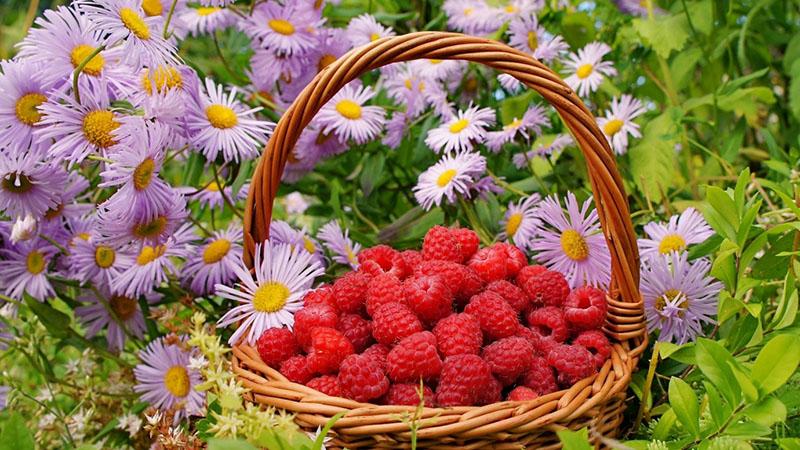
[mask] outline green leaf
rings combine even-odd
[[[26,294],[25,293],[24,298],[27,305],[38,318],[53,337],[64,339],[70,336],[69,329],[70,318],[67,315],[55,309],[47,303],[38,301]]]
[[[758,402],[751,405],[743,411],[744,415],[748,417],[755,422],[765,426],[770,427],[776,423],[786,421],[787,409],[783,402],[773,396],[769,396]]]
[[[800,352],[794,350],[800,348],[800,337],[789,334],[780,334],[769,341],[760,351],[751,370],[752,380],[761,393],[765,395],[774,391],[786,383],[800,363]]]
[[[533,100],[535,96],[535,92],[531,90],[526,90],[523,94],[502,100],[499,104],[500,119],[503,125],[508,125],[516,118],[521,119],[527,110],[530,104]]]
[[[662,17],[655,19],[633,19],[633,27],[646,43],[662,58],[667,59],[673,51],[678,51],[682,49],[689,37],[689,29],[684,14]]]
[[[328,421],[326,423],[315,440],[313,444],[312,450],[320,450],[324,446],[324,442],[325,438],[332,428],[337,421],[345,415],[345,412],[340,412],[335,415]]]
[[[732,412],[732,408],[723,401],[718,391],[712,383],[704,380],[703,383],[706,389],[709,410],[712,420],[718,429],[723,426],[723,425]]]
[[[385,164],[385,156],[380,152],[369,155],[360,175],[360,182],[363,193],[365,197],[369,196],[374,188],[380,185],[380,182],[383,176]]]
[[[796,288],[792,271],[787,271],[783,286],[783,291],[770,325],[771,328],[778,329],[786,328],[794,323],[798,310],[798,292]]]
[[[700,434],[699,417],[699,404],[695,393],[688,383],[677,377],[672,377],[670,381],[668,391],[670,404],[678,419],[691,436],[696,437]]]
[[[21,414],[13,411],[3,425],[0,435],[0,450],[34,450],[35,446],[32,432],[28,428]]]
[[[212,438],[208,440],[208,450],[257,450],[257,448],[251,444],[246,441],[242,440],[234,439],[228,439]]]
[[[745,197],[747,186],[749,185],[751,176],[750,172],[749,167],[746,167],[740,174],[737,180],[734,191],[734,201],[738,214],[741,216],[744,210],[745,204]]]
[[[204,170],[204,159],[198,152],[190,152],[190,154],[184,165],[184,170],[182,176],[182,184],[188,186],[195,186],[197,185]]]
[[[556,432],[563,446],[563,450],[591,450],[594,448],[590,443],[588,439],[588,432],[585,427],[578,431],[566,430],[560,430]]]
[[[696,30],[705,35],[709,35],[713,29],[713,24],[714,20],[713,13],[713,5],[711,0],[704,0],[697,2],[691,3],[688,8],[688,12],[691,17],[692,24]]]
[[[236,177],[231,185],[232,196],[236,197],[238,193],[241,188],[248,180],[252,178],[252,174],[254,161],[252,160],[247,160],[240,165],[239,170]]]
[[[696,343],[696,358],[698,367],[717,388],[722,396],[728,401],[729,405],[738,405],[741,398],[741,389],[732,369],[733,359],[729,352],[717,342],[703,338],[699,338]]]
[[[779,445],[782,450],[800,450],[800,438],[781,438],[774,441]]]
[[[673,409],[669,409],[659,418],[658,422],[653,429],[652,436],[653,440],[664,440],[671,436],[671,431],[677,419],[676,415]]]
[[[674,164],[675,154],[674,147],[678,130],[675,124],[674,115],[678,111],[673,109],[667,111],[649,122],[644,128],[643,137],[638,144],[632,147],[629,152],[630,167],[633,180],[640,192],[655,202],[659,202],[663,195],[674,183]]]

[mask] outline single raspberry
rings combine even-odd
[[[388,346],[381,344],[373,344],[364,351],[361,355],[367,356],[371,358],[378,363],[381,368],[385,371],[386,363],[386,359],[390,350]]]
[[[386,404],[396,405],[417,406],[421,401],[428,406],[433,406],[434,398],[433,390],[427,386],[423,386],[422,399],[419,394],[419,384],[406,383],[391,385],[386,400]]]
[[[503,385],[496,377],[492,376],[484,388],[480,391],[476,400],[476,405],[488,405],[502,401],[502,397]]]
[[[384,269],[376,262],[372,260],[368,260],[358,266],[357,272],[367,277],[372,278],[384,273],[385,273]]]
[[[455,228],[450,230],[452,235],[456,238],[460,246],[462,258],[460,262],[466,262],[478,251],[480,242],[478,235],[473,230],[466,228]]]
[[[393,345],[406,337],[423,330],[422,324],[417,316],[405,305],[398,303],[388,303],[378,308],[373,316],[372,329],[372,334],[378,342],[387,345]]]
[[[548,270],[545,266],[539,265],[531,265],[521,268],[519,272],[515,278],[515,283],[520,287],[524,286],[529,280],[538,275]]]
[[[544,357],[535,356],[532,360],[529,370],[520,378],[520,385],[533,389],[538,395],[544,395],[559,390],[553,369]]]
[[[497,294],[493,292],[484,292],[473,297],[465,309],[465,312],[477,318],[484,335],[491,340],[496,340],[515,335],[520,325],[516,311],[501,297]]]
[[[438,378],[442,368],[442,362],[436,350],[436,337],[430,332],[424,331],[416,333],[401,340],[389,353],[387,357],[387,372],[392,381],[400,383],[405,382],[418,382],[420,378],[430,381]]]
[[[441,406],[467,406],[476,404],[482,393],[492,382],[492,377],[489,365],[478,356],[472,354],[451,356],[446,359],[443,365],[439,382],[436,393],[436,405]]]
[[[521,375],[529,369],[534,356],[534,347],[529,341],[522,337],[511,336],[507,338],[501,339],[485,347],[482,353],[482,357],[489,365],[493,373],[502,384],[506,385],[513,384],[517,379]]]
[[[322,327],[317,327],[312,332],[312,343],[307,358],[308,367],[311,372],[324,374],[335,373],[338,369],[343,359],[347,356],[354,353],[354,349],[352,343],[340,332],[332,328]]]
[[[432,331],[436,338],[439,352],[444,357],[453,356],[461,354],[478,354],[482,345],[483,339],[480,325],[477,319],[471,315],[466,313],[453,314],[439,321]]]
[[[398,302],[405,303],[405,299],[401,281],[394,275],[390,273],[382,273],[372,279],[366,293],[366,308],[367,312],[370,316],[374,315],[376,310],[381,306],[387,303]]]
[[[602,367],[611,355],[612,347],[604,333],[597,330],[588,330],[580,333],[572,342],[573,345],[579,345],[584,347],[592,353],[595,365],[598,369]]]
[[[482,281],[473,270],[460,264],[451,261],[433,260],[421,262],[415,269],[413,273],[417,276],[425,275],[441,277],[445,283],[451,290],[455,297],[466,302],[474,295],[480,292],[483,286]]]
[[[569,328],[562,310],[554,306],[548,306],[532,310],[527,313],[527,320],[528,324],[534,331],[539,333],[542,337],[549,338],[556,342],[560,343],[566,341],[569,336]]]
[[[528,387],[524,386],[518,386],[511,391],[510,391],[507,397],[507,401],[526,401],[536,399],[539,395],[532,389]]]
[[[294,325],[293,329],[297,343],[306,351],[311,345],[311,332],[317,327],[324,327],[335,328],[338,322],[338,316],[336,310],[332,307],[320,304],[320,305],[305,307],[296,312],[294,316]]]
[[[323,284],[317,288],[307,292],[304,297],[304,306],[307,307],[323,304],[332,308],[337,309],[335,299],[334,301],[332,285]]]
[[[560,306],[563,304],[570,292],[569,284],[561,273],[554,271],[547,270],[535,276],[529,278],[524,284],[520,286],[527,294],[533,305]]]
[[[299,350],[293,332],[287,328],[269,328],[261,334],[256,343],[257,350],[263,362],[272,367],[278,367],[282,362],[295,355],[298,354]]]
[[[527,267],[528,263],[526,256],[517,246],[503,242],[494,244],[494,247],[504,250],[506,257],[506,278],[514,278],[522,268]]]
[[[339,311],[346,313],[355,313],[359,312],[364,304],[366,296],[366,292],[372,277],[362,272],[348,272],[334,282],[333,289],[334,298]]]
[[[353,345],[355,352],[360,353],[370,345],[373,341],[371,326],[369,322],[357,314],[344,314],[340,317],[337,329],[343,333]]]
[[[507,273],[506,260],[507,258],[506,253],[502,248],[494,247],[487,247],[480,250],[473,255],[469,261],[468,266],[474,270],[482,280],[487,283],[506,278]]]
[[[371,278],[385,273],[389,273],[403,280],[411,271],[402,256],[398,253],[391,258],[390,266],[384,268],[381,264],[374,260],[367,260],[360,264],[358,272],[368,274]]]
[[[524,291],[512,283],[506,280],[498,280],[490,283],[486,286],[485,290],[497,293],[517,312],[523,312],[529,305],[529,300]]]
[[[305,384],[307,386],[329,396],[340,397],[342,396],[342,392],[338,382],[337,376],[333,375],[324,375],[313,379],[312,379]]]
[[[442,260],[451,261],[459,263],[462,262],[462,258],[461,249],[458,241],[448,228],[437,225],[430,229],[426,234],[423,241],[422,250],[422,255],[425,260]]]
[[[550,350],[547,356],[547,362],[557,371],[557,379],[560,385],[567,387],[572,385],[582,379],[590,376],[596,371],[593,356],[586,348],[578,345],[559,345]]]
[[[366,402],[380,397],[388,391],[389,387],[389,381],[379,364],[370,357],[362,355],[349,355],[341,363],[337,379],[344,397],[360,402]]]
[[[524,326],[520,326],[517,332],[516,336],[523,337],[534,346],[534,349],[538,350],[539,342],[543,337],[536,331]]]
[[[358,260],[360,264],[364,264],[367,261],[375,261],[384,271],[388,271],[392,266],[392,258],[399,253],[396,250],[387,245],[378,245],[373,247],[362,249],[358,254]]]
[[[550,337],[546,337],[539,335],[539,339],[534,345],[538,353],[542,355],[547,355],[552,348],[561,344]]]
[[[602,327],[606,320],[607,306],[606,297],[604,292],[592,286],[583,286],[572,291],[567,297],[563,306],[565,318],[570,325],[576,329],[580,330],[595,329]]]
[[[307,365],[307,357],[300,355],[296,355],[289,358],[282,363],[281,364],[279,370],[289,381],[302,384],[306,384],[313,376]]]
[[[456,294],[456,301],[458,305],[465,306],[473,296],[479,294],[484,288],[484,281],[473,269],[467,266],[460,266],[463,268],[462,273],[462,277],[458,285],[458,288]]]
[[[403,292],[407,303],[412,310],[424,323],[431,324],[451,314],[452,310],[453,295],[441,277],[437,276],[422,276],[407,279],[403,283]]]
[[[400,252],[400,255],[410,270],[413,271],[417,265],[419,265],[423,261],[422,252],[415,250],[407,250]]]

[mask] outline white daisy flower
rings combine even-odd
[[[638,138],[642,136],[638,125],[632,120],[647,111],[640,101],[632,96],[626,94],[618,98],[613,99],[611,105],[610,110],[606,111],[605,116],[597,119],[598,124],[607,138],[612,147],[617,154],[624,154],[628,148],[628,135]]]
[[[439,206],[446,197],[448,202],[453,203],[457,200],[457,194],[466,197],[470,197],[470,190],[474,184],[486,170],[486,159],[480,154],[468,151],[452,154],[448,153],[438,162],[429,168],[419,176],[417,185],[413,189],[416,199],[425,210],[431,209],[434,205]]]
[[[374,138],[381,131],[385,113],[383,108],[376,106],[364,106],[365,103],[376,95],[370,86],[355,86],[349,83],[341,90],[322,108],[317,116],[317,122],[324,127],[323,133],[333,133],[343,140],[352,140],[359,144],[363,144]]]
[[[684,252],[689,245],[701,243],[712,236],[714,232],[703,217],[695,208],[689,207],[679,215],[671,216],[668,223],[651,222],[644,226],[644,232],[648,235],[649,239],[639,239],[640,252],[643,259],[659,255],[667,255],[674,252]]]
[[[602,61],[603,57],[612,50],[607,44],[599,42],[593,42],[588,44],[577,52],[569,55],[564,62],[565,67],[569,70],[570,74],[564,81],[581,96],[584,97],[597,90],[603,80],[603,76],[613,76],[618,73],[610,61]]]
[[[459,110],[457,114],[438,127],[429,131],[425,140],[426,144],[437,153],[444,152],[467,150],[472,150],[475,143],[482,143],[486,137],[486,128],[495,123],[495,112],[490,108],[480,108],[476,106],[471,106],[466,110]]]
[[[287,2],[283,5],[273,2],[265,2],[258,5],[252,15],[241,24],[242,31],[249,36],[256,42],[260,42],[262,48],[272,50],[275,54],[288,55],[305,53],[314,49],[318,42],[316,34],[323,24],[325,19],[319,20],[311,9],[305,8],[297,2]]]
[[[356,47],[367,44],[380,38],[392,36],[396,34],[391,27],[385,27],[378,22],[374,16],[365,13],[352,19],[348,25],[347,30],[347,36],[354,47]]]

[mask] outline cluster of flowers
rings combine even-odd
[[[508,399],[513,400],[531,399],[564,388],[596,372],[610,356],[611,345],[599,329],[605,322],[607,305],[603,291],[588,285],[571,291],[563,275],[539,265],[529,265],[526,255],[514,245],[497,243],[479,250],[479,236],[470,229],[435,226],[426,234],[421,251],[409,250],[400,252],[382,244],[366,249],[358,254],[359,270],[345,273],[331,285],[322,285],[301,296],[303,307],[292,314],[284,307],[296,285],[267,282],[253,292],[255,310],[271,312],[274,319],[245,321],[240,329],[250,326],[249,339],[259,335],[256,345],[263,362],[277,368],[290,381],[302,383],[329,395],[347,397],[357,401],[407,405],[418,405],[421,396],[428,405],[448,406],[486,404]],[[262,268],[269,258],[280,258],[287,247],[263,254]],[[296,275],[298,283],[311,274],[311,266]],[[298,257],[294,263],[308,262]]]

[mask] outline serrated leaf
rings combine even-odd
[[[629,151],[630,166],[633,180],[640,192],[655,202],[661,201],[662,195],[673,185],[674,177],[675,141],[677,129],[672,115],[674,111],[670,110],[653,119],[644,127],[643,138],[633,147]]]
[[[689,37],[689,29],[684,14],[662,17],[655,19],[634,19],[633,24],[634,28],[644,41],[647,44],[662,58],[668,58],[673,51],[678,51],[682,49]]]

